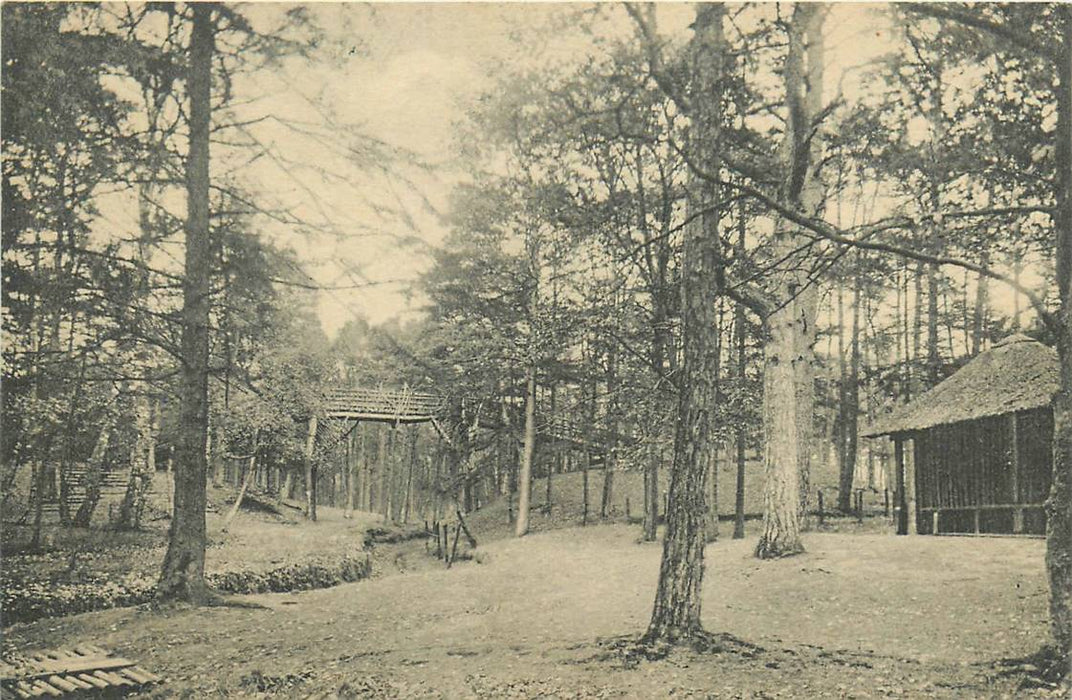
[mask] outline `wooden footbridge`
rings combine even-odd
[[[449,437],[443,426],[449,418],[450,403],[447,397],[436,394],[412,391],[408,389],[362,388],[337,388],[327,396],[323,417],[327,419],[358,422],[378,422],[400,425],[431,423],[440,435],[449,441]],[[598,432],[580,425],[564,416],[557,416],[538,425],[538,433],[543,439],[583,446],[601,442]],[[478,423],[480,427],[501,427],[501,417],[493,405],[489,404],[481,413]]]
[[[347,388],[334,390],[327,398],[326,418],[337,419],[409,424],[431,422],[438,418],[442,418],[447,409],[447,402],[444,397],[427,393],[414,392],[407,389],[400,390],[361,388]]]

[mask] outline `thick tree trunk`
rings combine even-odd
[[[769,336],[765,351],[766,358],[764,376],[764,460],[766,480],[764,494],[764,530],[755,554],[762,559],[796,554],[804,550],[800,540],[799,497],[799,466],[798,455],[801,448],[794,428],[797,424],[794,375],[795,325],[799,323],[799,317],[792,313],[796,304],[792,303],[768,317]]]
[[[130,473],[127,487],[114,524],[117,529],[135,529],[139,527],[146,493],[153,474],[148,465],[148,454],[153,448],[153,437],[150,414],[149,399],[144,396],[136,396],[134,400],[134,413],[136,433],[130,456]]]
[[[519,498],[515,529],[516,536],[521,537],[527,534],[529,526],[533,458],[535,452],[536,430],[536,366],[528,367],[526,386],[525,421],[523,450],[518,481]]]
[[[787,272],[780,281],[779,305],[766,319],[769,331],[764,372],[765,487],[764,531],[756,549],[756,556],[766,558],[790,555],[804,551],[799,534],[806,521],[813,420],[814,386],[812,362],[815,333],[816,293],[803,268]],[[787,175],[783,192],[788,201],[798,201],[801,209],[813,213],[821,203],[821,183],[814,169],[812,127],[822,108],[823,41],[822,29],[827,7],[811,3],[795,5],[789,32],[789,47],[783,72],[790,115],[783,144],[783,157]],[[800,239],[791,228],[776,233],[776,259],[800,246]]]
[[[1056,269],[1060,306],[1057,313],[1058,329],[1057,346],[1060,370],[1060,387],[1053,401],[1054,429],[1053,480],[1047,507],[1047,543],[1046,562],[1050,588],[1051,630],[1066,673],[1072,678],[1072,7],[1065,5],[1059,10],[1063,20],[1062,50],[1058,62],[1058,86],[1056,90],[1058,121],[1055,137],[1056,145],[1056,208],[1054,217]]]
[[[212,64],[214,49],[213,5],[196,3],[191,8],[193,18],[189,52],[187,88],[189,95],[189,149],[186,166],[187,206],[185,267],[183,284],[181,390],[174,505],[168,544],[157,589],[158,597],[202,602],[210,597],[204,578],[206,534],[206,447],[208,423],[208,376],[211,275],[213,260],[209,226],[209,146],[211,111]]]
[[[663,552],[656,598],[645,642],[690,640],[702,632],[701,611],[706,526],[710,518],[706,503],[707,483],[715,451],[716,392],[718,333],[716,314],[720,260],[717,205],[719,193],[715,183],[692,176],[690,210],[696,214],[685,229],[681,277],[683,357]],[[699,164],[710,171],[717,171],[721,121],[721,83],[724,71],[723,5],[719,4],[697,5],[692,50],[695,71],[693,129],[690,145]]]
[[[719,515],[718,502],[719,496],[718,463],[719,450],[716,440],[712,437],[711,453],[709,464],[707,510],[707,518],[705,527],[707,543],[717,541],[720,533],[719,528]],[[724,301],[720,298],[717,303],[718,310],[716,316],[714,356],[711,361],[713,373],[713,379],[710,421],[712,425],[717,422],[722,369],[721,365],[723,329],[724,323]],[[717,229],[713,234],[718,235]]]
[[[92,516],[99,500],[100,492],[100,483],[115,423],[115,415],[109,411],[105,419],[105,423],[99,434],[89,461],[86,465],[84,488],[85,488],[84,500],[74,515],[71,522],[73,526],[86,528],[91,524]]]

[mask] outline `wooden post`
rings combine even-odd
[[[817,493],[818,521],[819,526],[824,524],[824,498],[823,493],[820,488]]]
[[[1017,505],[1021,502],[1019,485],[1021,467],[1020,462],[1018,432],[1018,414],[1014,412],[1009,415],[1011,454],[1011,490],[1012,502]],[[1013,534],[1019,534],[1023,533],[1023,509],[1016,506],[1013,510]]]
[[[908,534],[908,511],[907,496],[905,486],[905,470],[904,447],[902,437],[894,437],[896,470],[897,518],[897,527],[896,532],[899,536]]]
[[[355,457],[357,437],[357,431],[359,427],[359,421],[355,421],[354,426],[347,438],[345,449],[346,496],[345,503],[345,517],[349,519],[353,517],[355,497],[356,475],[356,461]]]
[[[883,489],[884,513],[885,517],[889,518],[890,514],[890,495],[888,487]]]
[[[587,526],[589,507],[589,471],[592,454],[590,449],[586,449],[583,463],[582,482],[582,526]]]
[[[456,553],[462,529],[460,523],[456,528],[453,543],[447,563],[447,568],[450,568],[452,564],[456,559]]]
[[[460,509],[455,511],[459,522],[459,526],[464,533],[471,548],[474,549],[477,547],[477,541],[468,528],[462,513]]]
[[[939,511],[936,507],[932,514],[932,530],[931,534],[935,535],[939,534]]]
[[[905,456],[905,485],[908,519],[907,534],[912,535],[918,534],[918,521],[920,513],[918,507],[916,478],[917,474],[915,462],[915,451],[916,437],[906,441]]]

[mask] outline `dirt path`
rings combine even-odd
[[[613,648],[616,637],[641,633],[649,615],[658,566],[659,546],[635,544],[636,528],[607,526],[549,533],[482,546],[482,563],[467,562],[449,571],[436,568],[306,593],[248,597],[266,609],[115,610],[9,628],[8,641],[24,648],[88,641],[136,658],[169,678],[167,693],[256,695],[262,692],[298,696],[334,691],[345,697],[669,697],[799,697],[974,697],[1012,692],[1011,680],[992,679],[994,659],[1026,655],[1044,642],[1046,605],[1041,542],[993,539],[900,538],[885,536],[812,535],[807,556],[763,564],[750,557],[751,540],[718,543],[709,550],[704,622],[709,630],[729,633],[759,647],[733,645],[724,653],[685,652],[641,663]]]

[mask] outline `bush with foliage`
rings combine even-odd
[[[38,619],[141,604],[151,601],[155,594],[156,578],[142,574],[129,574],[116,579],[102,576],[78,582],[38,581],[27,583],[11,580],[2,580],[2,624],[6,626],[18,622],[28,622]],[[211,586],[222,592],[236,594],[248,594],[297,591],[324,588],[368,578],[372,572],[368,557],[347,556],[336,564],[297,562],[265,571],[243,570],[222,572],[208,575],[207,579]]]

